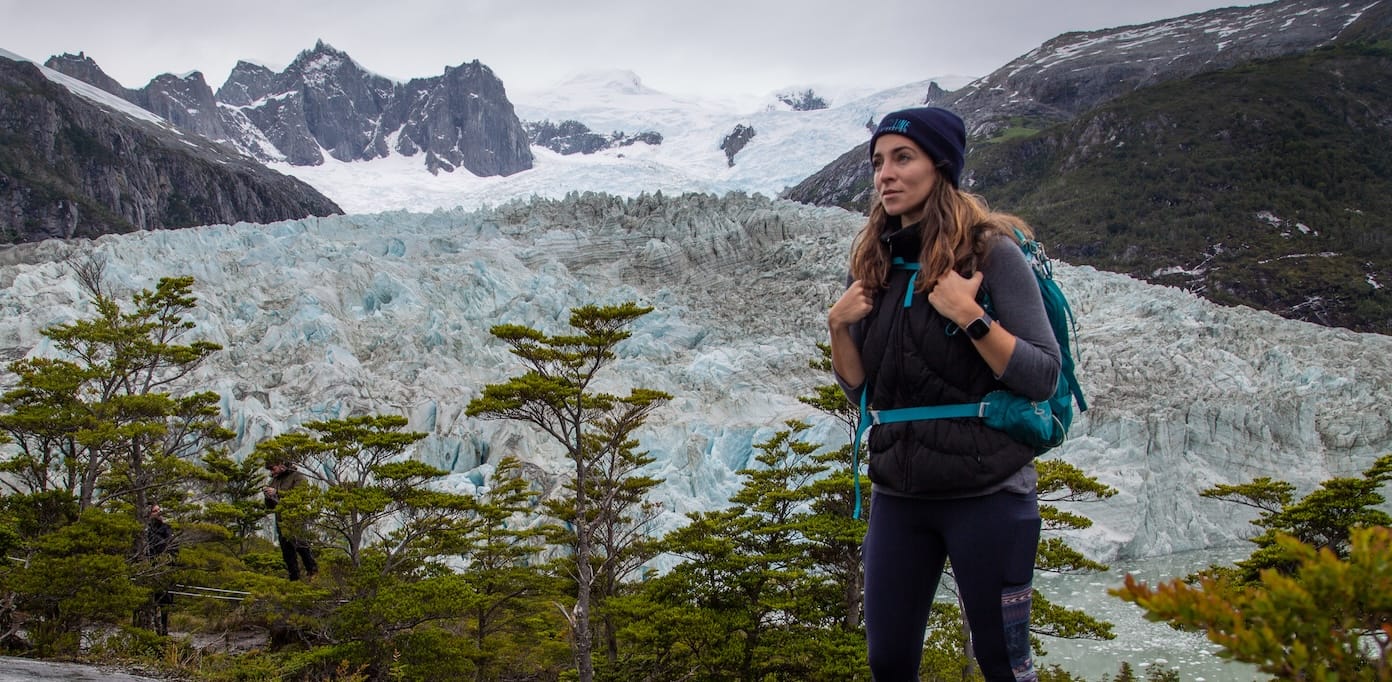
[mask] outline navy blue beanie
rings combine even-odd
[[[873,158],[875,141],[883,134],[902,134],[913,140],[929,155],[955,187],[959,187],[960,178],[963,170],[966,137],[964,124],[961,118],[946,109],[934,107],[921,107],[896,111],[884,116],[870,139],[870,153]]]

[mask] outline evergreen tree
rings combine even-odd
[[[226,529],[227,536],[234,544],[233,551],[238,555],[245,554],[268,511],[260,497],[265,478],[256,457],[248,457],[239,462],[222,450],[213,450],[203,457],[203,474],[193,485],[201,493],[202,503],[198,516],[209,524]]]
[[[1293,501],[1295,487],[1288,482],[1262,477],[1245,484],[1216,486],[1202,492],[1202,496],[1236,503],[1257,509],[1260,515],[1252,523],[1264,531],[1251,540],[1258,547],[1248,559],[1237,562],[1238,581],[1250,583],[1259,579],[1261,571],[1269,568],[1288,572],[1296,566],[1296,557],[1288,555],[1278,539],[1282,533],[1316,549],[1327,549],[1340,558],[1346,558],[1350,550],[1352,529],[1359,527],[1392,525],[1392,517],[1378,507],[1386,500],[1379,490],[1392,480],[1392,454],[1379,459],[1360,477],[1338,477],[1325,481],[1307,496],[1297,502]]]
[[[625,398],[597,391],[593,386],[601,371],[615,359],[615,347],[630,336],[627,326],[653,309],[629,303],[612,306],[585,306],[573,309],[569,322],[575,334],[550,336],[522,325],[496,325],[490,332],[509,345],[511,352],[523,360],[527,372],[502,384],[486,385],[481,396],[468,404],[467,415],[495,419],[513,419],[531,423],[561,445],[574,467],[574,479],[569,488],[574,495],[567,520],[573,529],[576,603],[566,614],[571,630],[576,665],[581,682],[594,680],[592,612],[596,582],[595,565],[600,518],[619,518],[623,513],[599,507],[606,500],[593,498],[595,480],[608,462],[612,462],[629,437],[655,407],[670,398],[664,393],[636,388]],[[622,502],[626,497],[615,494],[613,502]]]
[[[344,554],[352,567],[361,567],[367,543],[374,543],[384,554],[381,571],[392,573],[400,562],[410,562],[412,553],[432,554],[436,536],[456,523],[463,513],[463,498],[433,493],[425,484],[448,473],[403,456],[408,448],[426,436],[422,433],[400,431],[407,423],[404,417],[380,414],[306,423],[308,431],[283,434],[258,444],[255,456],[260,461],[279,459],[299,464],[307,477],[321,481],[327,488],[306,487],[287,491],[280,513],[284,523],[311,528]]]
[[[867,679],[863,639],[859,631],[843,629],[844,609],[840,579],[822,566],[813,530],[821,520],[811,501],[813,484],[827,473],[828,465],[814,456],[818,446],[797,438],[807,426],[796,420],[757,447],[756,464],[739,472],[746,481],[725,510],[688,513],[689,523],[667,536],[664,549],[684,560],[670,571],[641,585],[646,601],[626,600],[632,618],[624,633],[645,656],[625,664],[625,670],[638,671],[647,679],[768,680],[840,680]]]
[[[1256,664],[1260,670],[1288,679],[1323,680],[1392,680],[1392,580],[1392,533],[1389,516],[1378,508],[1386,500],[1379,490],[1392,479],[1392,455],[1384,455],[1359,477],[1331,478],[1299,501],[1294,501],[1294,485],[1264,477],[1246,484],[1217,486],[1201,494],[1250,506],[1261,510],[1254,524],[1265,530],[1252,541],[1258,548],[1234,567],[1211,567],[1188,580],[1174,580],[1151,587],[1128,576],[1124,587],[1112,593],[1147,610],[1150,618],[1165,620],[1178,627],[1205,630],[1209,639],[1222,647],[1221,655]]]
[[[861,476],[852,470],[851,443],[859,420],[858,407],[850,402],[838,384],[823,384],[815,387],[812,395],[799,397],[799,401],[816,408],[836,420],[845,429],[847,445],[815,455],[815,459],[827,467],[827,473],[810,484],[808,493],[817,515],[809,523],[808,536],[819,565],[837,580],[842,587],[842,612],[841,627],[848,631],[858,631],[861,625],[864,581],[861,550],[870,510],[863,509],[862,520],[852,519],[855,501],[853,476]],[[809,362],[809,366],[828,374],[832,372],[829,344],[818,343],[819,357]],[[868,477],[862,477],[861,488],[868,491],[870,485]]]
[[[207,341],[179,342],[195,325],[185,317],[196,305],[190,277],[162,278],[155,289],[136,292],[128,312],[103,288],[99,263],[74,264],[74,274],[91,298],[96,316],[47,328],[40,333],[51,342],[52,356],[21,359],[9,364],[16,386],[0,396],[0,429],[13,444],[0,466],[0,481],[14,493],[5,503],[25,523],[16,551],[23,561],[20,572],[34,574],[13,576],[16,591],[37,590],[17,597],[20,602],[31,596],[44,625],[31,631],[42,634],[49,625],[69,633],[83,624],[70,608],[92,617],[104,616],[87,608],[104,600],[73,599],[63,580],[48,581],[43,577],[57,570],[49,561],[64,562],[65,576],[79,576],[87,582],[70,586],[121,601],[133,589],[147,593],[163,580],[168,564],[151,565],[144,530],[151,504],[177,505],[184,501],[186,480],[201,475],[198,457],[233,434],[216,423],[218,396],[210,392],[175,394],[193,372],[219,347]],[[112,562],[112,543],[123,545],[124,568],[109,572],[91,569],[85,562],[103,566]],[[121,533],[98,542],[76,541],[93,531]],[[56,557],[44,553],[60,550],[79,554]]]
[[[467,654],[474,664],[474,681],[500,680],[506,671],[525,679],[551,670],[570,656],[566,648],[549,635],[564,628],[551,604],[563,594],[563,586],[543,571],[544,538],[549,529],[535,522],[533,515],[536,492],[521,474],[521,464],[513,457],[503,457],[490,476],[488,490],[478,498],[468,522],[457,537],[460,553],[467,562],[468,593],[465,598],[463,630],[472,645]]]
[[[287,461],[327,487],[303,486],[284,491],[276,508],[284,525],[310,529],[331,550],[320,557],[330,575],[309,585],[268,585],[271,624],[310,646],[296,661],[302,674],[329,675],[344,662],[371,679],[385,679],[393,671],[417,679],[434,679],[473,669],[479,679],[489,679],[489,653],[480,649],[525,595],[535,595],[545,582],[525,571],[508,572],[536,550],[509,554],[506,538],[516,535],[525,538],[536,533],[509,534],[501,523],[519,507],[510,467],[503,465],[499,491],[506,499],[483,502],[471,496],[443,491],[435,484],[449,473],[406,457],[408,449],[425,435],[401,430],[408,423],[400,416],[364,416],[306,423],[306,431],[283,434],[259,444],[252,458],[261,461]],[[496,584],[502,574],[537,587],[503,592]],[[461,555],[473,565],[462,574],[451,564]],[[472,635],[458,625],[471,614],[477,628]]]

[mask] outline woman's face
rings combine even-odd
[[[874,183],[884,209],[889,215],[900,216],[904,225],[918,221],[922,216],[926,200],[939,177],[933,159],[907,136],[895,134],[885,134],[876,139],[872,160],[874,172]]]

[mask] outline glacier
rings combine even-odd
[[[524,323],[551,334],[565,332],[571,307],[633,300],[655,309],[636,323],[600,389],[621,392],[640,385],[673,395],[639,433],[640,445],[657,459],[647,473],[665,480],[656,493],[665,508],[658,532],[679,526],[688,511],[719,508],[740,485],[738,470],[753,464],[753,447],[796,417],[814,424],[809,438],[835,448],[847,442],[846,430],[796,400],[830,377],[807,368],[825,334],[825,311],[840,293],[850,241],[863,216],[742,193],[618,196],[573,192],[559,199],[514,200],[495,207],[337,216],[259,225],[224,225],[15,246],[0,253],[0,355],[8,360],[52,352],[40,330],[93,313],[67,261],[94,259],[104,264],[108,284],[121,301],[165,276],[195,277],[194,337],[223,345],[189,385],[220,394],[222,418],[236,432],[235,455],[246,456],[258,441],[313,420],[364,414],[399,414],[427,436],[411,456],[452,472],[446,485],[468,493],[485,484],[495,458],[512,453],[554,477],[568,470],[560,449],[525,423],[471,419],[463,411],[485,386],[521,372],[520,362],[487,331],[494,323]],[[1292,481],[1304,492],[1331,476],[1355,475],[1392,446],[1392,338],[1292,321],[1252,309],[1219,307],[1181,290],[1150,285],[1123,276],[1057,262],[1055,271],[1078,317],[1079,376],[1092,408],[1078,417],[1069,441],[1053,453],[1119,490],[1109,501],[1061,505],[1097,522],[1069,539],[1101,561],[1132,560],[1237,544],[1254,530],[1242,508],[1198,497],[1204,487],[1271,476]]]

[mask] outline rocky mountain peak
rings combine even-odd
[[[433,172],[465,169],[477,175],[507,175],[532,167],[528,137],[506,96],[502,82],[491,69],[477,60],[446,68],[442,75],[399,83],[369,71],[343,52],[320,40],[280,72],[246,61],[239,61],[215,95],[198,73],[183,77],[162,76],[140,91],[120,91],[116,94],[167,119],[181,129],[227,144],[261,161],[284,161],[296,166],[323,164],[323,151],[342,162],[369,160],[395,153],[411,156],[423,153],[423,162]],[[73,76],[92,84],[113,83],[89,58],[68,56],[64,61]],[[387,141],[395,134],[397,142],[392,148]]]
[[[181,130],[155,123],[156,116],[135,117],[110,105],[119,100],[84,89],[80,96],[50,79],[72,80],[27,63],[0,57],[0,90],[11,94],[0,101],[0,215],[20,217],[0,233],[0,243],[15,243],[99,236],[105,234],[249,221],[258,223],[342,212],[337,205],[303,182],[275,172],[220,145]],[[211,93],[200,73],[182,77],[167,75],[155,79],[144,92],[180,116],[198,108],[215,113]],[[200,122],[179,118],[188,126]],[[124,105],[125,110],[139,112],[135,106]]]
[[[44,66],[64,74],[78,79],[124,99],[131,100],[131,91],[104,72],[92,58],[86,56],[83,51],[75,55],[68,53],[52,56],[45,62]]]
[[[298,74],[308,86],[313,87],[329,83],[368,78],[385,80],[390,88],[390,81],[379,76],[372,76],[346,53],[338,50],[319,39],[313,49],[302,51],[286,69],[286,74]]]
[[[223,84],[214,96],[221,104],[233,106],[247,106],[271,94],[276,78],[276,73],[265,66],[245,61],[238,61]]]
[[[228,135],[213,92],[206,82],[201,72],[195,71],[184,75],[162,74],[153,79],[144,89],[139,104],[148,110],[161,116],[182,130],[189,131],[213,140],[226,139]]]
[[[401,131],[395,151],[409,156],[419,150],[425,152],[425,164],[432,173],[449,172],[463,168],[477,175],[509,175],[531,167],[532,159],[529,136],[508,99],[502,82],[489,68],[475,60],[446,68],[442,76],[413,80],[397,87],[394,105],[384,121],[399,122]]]

